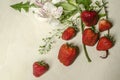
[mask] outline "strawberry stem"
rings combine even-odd
[[[91,63],[91,60],[88,54],[86,46],[83,44],[84,52],[85,50],[85,55],[89,63],[90,61]]]
[[[103,6],[106,16],[106,19],[108,19],[108,13],[106,5]],[[109,53],[109,50],[106,50],[106,56],[104,57],[100,57],[104,59],[108,57]],[[102,0],[102,3],[105,4],[106,3],[105,0]],[[108,30],[108,37],[110,34],[110,30]]]
[[[105,4],[103,7],[106,15],[106,19],[108,19],[108,15],[107,6]],[[102,2],[103,4],[108,3],[104,0],[102,0]],[[108,30],[108,35],[110,35],[110,30]]]
[[[96,31],[95,26],[92,26],[91,30],[92,29],[94,31]]]
[[[108,19],[108,12],[106,8],[107,8],[105,4],[103,7],[106,15],[106,19]],[[106,0],[102,0],[102,1],[103,4],[108,3],[104,1]]]
[[[91,62],[91,60],[88,54],[87,50],[86,45],[83,44],[83,46],[86,58],[87,58],[88,62]],[[81,19],[81,24],[82,32],[83,34],[84,28],[85,27],[82,21]]]
[[[105,2],[102,0],[103,5],[102,6],[97,13],[101,13],[100,12],[106,5],[107,4],[109,3],[107,2]]]
[[[84,25],[81,19],[81,23],[82,33],[83,33],[85,25],[84,27]]]
[[[106,59],[107,58],[109,54],[109,50],[106,50],[106,53],[104,57],[103,56],[99,56],[103,59]]]

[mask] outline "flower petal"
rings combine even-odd
[[[58,8],[52,10],[54,11],[51,12],[54,18],[58,18],[62,15],[63,11],[63,8],[62,7],[58,7]]]

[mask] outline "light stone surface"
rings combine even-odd
[[[99,52],[94,48],[96,47],[88,47],[89,54],[93,62],[89,63],[88,63],[84,54],[84,52],[82,48],[81,39],[81,32],[79,32],[77,36],[73,39],[69,41],[79,46],[80,48],[80,54],[72,65],[68,67],[66,67],[59,63],[57,56],[59,48],[65,41],[59,40],[57,42],[53,47],[53,48],[49,53],[44,55],[40,55],[38,51],[39,45],[42,44],[41,39],[47,35],[53,28],[53,27],[43,21],[40,21],[36,19],[32,13],[26,13],[22,11],[22,13],[16,11],[10,7],[10,5],[19,2],[23,0],[1,0],[0,3],[0,9],[1,7],[0,14],[0,80],[120,80],[120,52],[120,38],[119,34],[120,26],[120,13],[119,9],[120,1],[118,0],[109,0],[109,10],[108,8],[110,20],[111,19],[113,21],[114,25],[112,29],[111,30],[111,34],[115,36],[116,40],[115,46],[111,49],[110,50],[110,54],[108,58],[107,59],[103,59],[99,58],[100,55],[104,55],[105,52]],[[44,60],[50,64],[50,68],[49,71],[42,76],[38,78],[35,78],[32,74],[32,65],[34,61],[38,61],[39,60]]]

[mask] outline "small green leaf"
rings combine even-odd
[[[76,14],[78,11],[77,9],[69,12],[64,13],[59,19],[63,24],[64,22],[64,21],[68,19],[72,16]]]
[[[30,7],[35,7],[35,5],[34,4],[30,4],[30,2],[28,1],[24,3],[22,2],[15,4],[11,5],[12,8],[19,11],[20,13],[21,11],[21,9],[23,9],[27,12],[28,12]]]
[[[85,8],[86,9],[88,10],[90,8],[90,4],[93,2],[90,0],[76,0],[76,3],[80,4],[84,4],[83,5]]]
[[[61,3],[55,4],[58,8],[58,6],[62,6],[64,10],[69,11],[75,10],[76,8],[77,7],[73,5],[66,2],[59,2]]]
[[[67,0],[68,2],[69,3],[73,5],[77,5],[75,0]]]
[[[108,14],[99,14],[99,18],[104,17]]]

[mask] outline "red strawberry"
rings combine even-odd
[[[76,34],[76,32],[75,28],[71,27],[68,27],[62,34],[62,39],[65,40],[69,40],[73,38]]]
[[[90,46],[94,46],[98,40],[99,38],[99,33],[97,33],[93,30],[90,28],[86,28],[88,29],[85,29],[82,36],[82,40],[83,44]]]
[[[81,16],[82,21],[84,22],[86,26],[92,26],[97,24],[99,17],[97,12],[95,11],[88,11],[86,10],[82,12],[80,18]]]
[[[78,50],[77,52],[78,48],[77,47],[70,44],[63,44],[60,48],[58,56],[59,61],[64,65],[67,66],[71,65],[77,56],[78,54]]]
[[[112,27],[112,23],[109,21],[105,19],[103,19],[99,21],[99,31],[102,31],[100,32],[110,29]]]
[[[101,51],[105,51],[113,47],[114,42],[110,36],[104,36],[100,38],[100,41],[99,39],[96,49],[97,47],[97,50]]]
[[[35,62],[33,65],[33,74],[35,77],[39,77],[45,73],[49,68],[49,65],[43,61],[39,61],[41,62]]]

